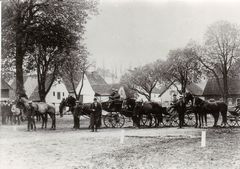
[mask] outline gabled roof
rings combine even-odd
[[[65,85],[68,91],[69,92],[75,91],[74,90],[72,84],[69,79],[65,76],[62,77],[62,78]],[[74,80],[73,78],[75,88],[77,88],[78,85],[82,78],[82,74],[80,73],[79,72],[78,76],[74,77]]]
[[[203,90],[197,85],[193,83],[192,83],[188,85],[187,84],[186,88],[188,91],[194,95],[198,96],[202,96],[203,92]]]
[[[210,79],[208,80],[203,93],[203,96],[207,96],[211,95],[215,96],[219,96],[221,95],[221,91],[217,83],[216,79]],[[240,95],[240,79],[235,79],[229,78],[228,80],[229,94],[232,95]],[[223,83],[222,79],[220,79],[221,83],[221,88],[223,88]]]
[[[110,95],[111,91],[111,89],[110,85],[108,85],[104,79],[95,71],[91,72],[87,72],[86,75],[88,79],[91,86],[95,93],[95,95]]]
[[[110,95],[111,91],[111,87],[106,82],[96,71],[92,71],[94,72],[86,72],[86,74],[85,74],[92,88],[95,93],[96,96],[106,95]],[[68,91],[68,92],[72,92],[74,90],[72,84],[68,78],[67,77],[63,77],[64,84],[65,84]],[[82,78],[82,74],[80,73],[79,72],[79,76],[75,77],[74,82],[75,88],[77,88]]]
[[[14,90],[12,88],[5,80],[1,79],[1,89],[3,89]]]

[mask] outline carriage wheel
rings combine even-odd
[[[194,126],[196,123],[194,119],[194,115],[192,114],[189,114],[185,115],[184,121],[186,125],[190,126]]]
[[[172,122],[171,121],[168,117],[163,117],[163,123],[165,127],[170,127]]]
[[[238,123],[235,118],[231,117],[227,120],[229,121],[227,122],[229,126],[234,127],[238,126]]]
[[[179,122],[178,118],[174,118],[173,120],[172,118],[171,126],[175,127],[179,126]]]
[[[113,120],[111,115],[107,115],[105,116],[104,116],[103,120],[104,124],[107,128],[114,127],[113,124]]]
[[[113,127],[117,127],[120,128],[125,124],[125,120],[124,116],[119,113],[112,115],[112,123]]]
[[[150,123],[150,119],[147,118],[147,115],[142,115],[142,117],[140,121],[140,125],[141,125],[145,127],[149,127]],[[152,117],[152,122],[151,127],[155,126],[156,122],[155,123],[155,119],[156,118]]]

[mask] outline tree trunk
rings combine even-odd
[[[223,90],[224,88],[223,93],[223,100],[227,105],[228,103],[228,94],[229,96],[228,89],[228,78],[227,74],[224,74],[223,77]]]
[[[23,63],[24,53],[22,47],[21,35],[22,34],[18,33],[16,35],[16,57],[15,55],[16,63],[16,94],[17,96],[24,95],[25,93],[24,87],[23,74]]]

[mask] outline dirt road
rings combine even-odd
[[[65,117],[58,120],[57,131],[39,129],[35,132],[26,132],[26,124],[19,126],[0,126],[0,169],[44,169],[49,168],[66,169],[89,168],[239,168],[240,164],[240,144],[239,139],[240,133],[240,129],[207,129],[207,147],[204,148],[200,147],[200,137],[202,129],[186,128],[182,129],[172,128],[142,129],[125,128],[123,129],[102,129],[96,133],[89,132],[87,128],[88,124],[87,120],[82,120],[82,130],[75,130],[71,129],[72,125],[72,121],[71,117]]]

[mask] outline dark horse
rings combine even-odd
[[[148,120],[150,121],[149,123],[149,127],[153,126],[152,125],[152,121],[154,117],[155,120],[155,127],[158,127],[161,122],[162,124],[163,120],[163,114],[167,114],[167,112],[166,107],[162,107],[159,103],[155,102],[138,102],[135,107],[134,112],[139,115],[139,118],[142,119],[143,119],[143,115],[146,115]]]
[[[67,99],[65,100],[64,100],[60,103],[59,110],[60,116],[63,117],[63,110],[67,105],[69,108],[68,112],[69,111],[73,113],[73,116],[76,115],[72,112],[74,112],[74,109],[76,104],[76,100],[72,99],[71,100]],[[92,112],[91,107],[91,103],[83,103],[85,104],[80,104],[79,107],[77,114],[79,116],[86,116],[90,117],[90,116]],[[101,125],[101,117],[99,118],[98,127],[101,127],[102,123]]]
[[[194,108],[195,116],[197,117],[197,114],[199,118],[198,119],[196,118],[196,126],[197,124],[197,120],[199,119],[199,126],[200,128],[203,124],[203,117],[205,117],[205,122],[207,126],[207,114],[212,114],[212,115],[214,118],[214,123],[213,127],[216,127],[218,120],[220,112],[222,116],[222,121],[221,125],[226,126],[227,122],[227,111],[228,107],[227,104],[221,101],[211,102],[206,101],[198,97],[193,97],[192,94],[188,93],[186,95],[186,101],[187,101],[191,100]]]

